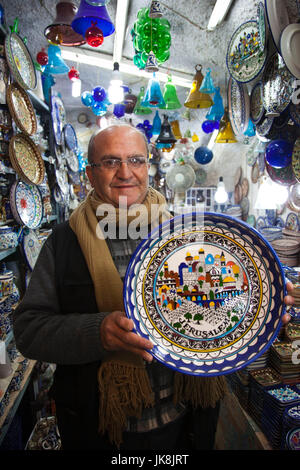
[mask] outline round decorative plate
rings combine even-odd
[[[268,31],[266,23],[266,19],[265,10],[264,6],[262,2],[259,2],[257,10],[258,33],[258,38],[259,44],[261,51],[264,51],[266,47],[267,39],[267,33]]]
[[[76,172],[79,170],[79,163],[78,158],[75,152],[66,149],[66,151],[65,156],[67,165],[71,171]]]
[[[11,138],[9,145],[9,154],[12,166],[19,175],[21,179],[30,184],[40,184],[43,182],[45,174],[45,165],[38,148],[28,136],[24,134],[17,134]]]
[[[138,334],[151,340],[154,346],[151,352],[155,358],[167,366],[183,373],[200,376],[215,376],[234,372],[249,364],[263,354],[275,339],[281,326],[281,318],[285,309],[283,299],[286,291],[283,271],[277,255],[269,243],[254,229],[244,222],[226,215],[213,213],[194,213],[176,217],[152,231],[147,239],[143,240],[136,250],[129,264],[124,281],[124,303],[127,316],[132,319]]]
[[[26,91],[16,83],[7,86],[6,98],[7,104],[10,112],[18,128],[23,132],[29,135],[34,135],[37,129],[37,124],[35,112],[32,104],[28,95]]]
[[[259,33],[258,30],[258,25],[256,21],[250,20],[240,25],[234,33],[229,43],[226,57],[227,67],[230,74],[236,81],[246,83],[256,78],[261,71],[265,64],[267,56],[267,48],[262,52],[260,48],[258,38]]]
[[[287,4],[286,0],[265,0],[265,8],[267,20],[275,46],[277,47],[278,51],[280,51],[280,38],[281,34],[284,29],[290,22],[288,13]]]
[[[272,125],[273,125],[274,117],[269,117],[264,115],[260,122],[256,124],[256,133],[259,137],[263,137],[267,136],[267,135],[271,129]]]
[[[300,226],[299,225],[299,220],[297,214],[290,212],[287,216],[286,218],[285,227],[286,228],[290,230],[297,231],[299,231]]]
[[[244,133],[248,126],[250,114],[250,102],[248,93],[247,86],[242,83],[239,83],[230,76],[228,84],[228,93],[229,115],[233,130],[236,135],[239,135]]]
[[[287,433],[286,437],[286,441],[287,449],[290,450],[300,450],[300,427],[295,427],[297,428],[290,429]]]
[[[248,196],[249,188],[249,182],[247,178],[243,178],[242,182],[241,182],[243,197],[244,197]]]
[[[292,166],[293,168],[294,174],[298,182],[300,182],[300,138],[298,138],[295,142],[293,149],[292,158]]]
[[[288,205],[293,211],[300,212],[300,183],[298,183],[290,187],[290,191],[289,196]]]
[[[25,234],[23,238],[23,249],[26,260],[30,269],[33,270],[41,249],[41,244],[37,236],[33,230],[29,230],[28,233]]]
[[[34,64],[28,49],[23,41],[19,35],[15,33],[11,33],[5,36],[5,53],[9,68],[14,78],[22,88],[31,90],[35,89],[37,83],[37,79]]]
[[[251,174],[251,179],[252,183],[257,183],[258,179],[259,179],[260,171],[259,166],[257,161],[252,167]]]
[[[262,82],[260,81],[255,84],[251,91],[250,100],[250,115],[251,119],[255,124],[258,123],[263,116],[264,112],[263,99]]]
[[[78,144],[76,132],[73,126],[69,123],[64,126],[63,131],[64,135],[65,143],[68,149],[74,151],[77,149]]]
[[[21,181],[17,181],[11,186],[10,197],[10,203],[14,217],[19,224],[27,226],[28,228],[35,229],[41,224],[43,216],[43,208],[42,197],[40,192],[37,186],[33,185],[29,185]]]
[[[264,71],[262,80],[263,84],[263,102],[266,112],[266,116],[277,117],[289,104],[294,90],[293,83],[295,79],[287,68],[281,56],[277,52],[269,58]]]
[[[300,100],[298,99],[299,102],[297,103],[293,103],[295,102],[291,101],[289,107],[288,106],[289,115],[293,122],[298,126],[300,126]]]
[[[290,186],[296,184],[297,180],[294,174],[293,168],[291,164],[284,168],[275,168],[271,166],[266,162],[266,170],[272,181],[279,183],[286,186]]]
[[[288,69],[292,74],[296,78],[300,79],[300,61],[298,57],[298,53],[300,46],[300,26],[297,22],[296,24],[289,24],[283,31],[280,40],[280,44],[281,54],[286,65]]]
[[[61,145],[62,144],[62,140],[64,123],[66,116],[65,110],[63,102],[60,97],[56,95],[52,95],[51,98],[51,115],[52,119],[53,129],[55,140],[57,145]]]

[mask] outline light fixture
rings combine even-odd
[[[112,66],[112,58],[108,58],[107,55],[85,49],[72,48],[68,47],[68,48],[61,47],[61,53],[64,60],[75,62],[75,61],[96,67],[111,70]],[[145,78],[149,80],[152,74],[144,70],[138,68],[130,61],[123,60],[119,65],[119,69],[121,73],[135,76]],[[175,75],[172,72],[172,81],[175,85],[190,89],[192,85],[192,79],[185,76]],[[160,72],[156,72],[156,76],[159,81],[166,83],[171,72],[166,73]],[[191,77],[190,73],[185,75]]]
[[[226,191],[224,182],[223,181],[223,177],[220,177],[219,180],[217,187],[217,189],[214,196],[215,201],[219,204],[224,204],[228,199],[228,195]]]
[[[128,8],[129,4],[129,0],[118,0],[115,21],[115,33],[114,44],[113,57],[113,61],[120,63],[122,56],[124,40],[127,20]]]
[[[81,80],[79,79],[72,81],[72,97],[79,97],[81,94]]]
[[[116,61],[114,64],[114,68],[112,74],[112,76],[108,90],[108,100],[113,104],[121,103],[123,101],[124,97],[124,91],[123,86],[122,88],[123,82],[122,77],[119,70],[119,65]]]
[[[229,10],[230,7],[233,1],[234,0],[217,0],[216,2],[212,13],[208,24],[207,29],[211,31],[215,29],[224,19]]]
[[[273,189],[272,185],[272,181],[269,177],[263,176],[262,180],[259,187],[256,200],[254,207],[256,210],[260,210],[271,209],[275,210],[277,207],[274,196],[275,195]]]

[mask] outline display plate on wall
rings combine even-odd
[[[17,181],[13,183],[10,192],[10,203],[13,215],[15,219],[20,225],[24,225],[29,228],[33,229],[37,228],[41,224],[43,216],[43,206],[41,193],[36,185],[29,185],[21,181]]]
[[[280,46],[281,54],[285,63],[287,67],[294,77],[300,79],[300,63],[299,59],[300,35],[300,25],[297,23],[293,24],[289,24],[283,31],[280,40]]]
[[[233,130],[236,135],[241,135],[247,129],[249,121],[250,113],[250,102],[246,84],[239,83],[230,76],[228,84],[228,99],[229,115]]]
[[[293,185],[297,183],[297,180],[294,174],[293,168],[291,164],[284,168],[275,168],[271,166],[266,162],[265,161],[266,167],[266,169],[268,174],[273,181],[281,184],[287,186]]]
[[[292,100],[288,108],[290,117],[294,123],[298,126],[300,126],[300,99],[297,96],[297,101],[299,101],[298,103],[293,103]]]
[[[255,84],[251,91],[250,98],[250,116],[252,120],[255,124],[259,122],[263,116],[265,109],[264,111],[263,101],[263,97],[262,82],[260,81]]]
[[[267,48],[263,51],[260,50],[258,39],[258,23],[254,20],[250,20],[240,25],[234,33],[229,43],[226,58],[227,67],[230,74],[236,81],[245,83],[251,81],[257,77],[263,68],[265,64],[267,56]]]
[[[258,136],[263,137],[267,136],[267,135],[271,129],[272,125],[273,125],[274,117],[269,117],[264,115],[262,119],[256,124],[256,132]]]
[[[287,68],[281,56],[277,52],[269,58],[264,71],[262,79],[263,87],[263,102],[266,112],[266,116],[274,117],[279,116],[282,111],[289,105],[294,89],[293,84],[295,79]]]
[[[13,119],[20,130],[25,133],[29,135],[34,135],[37,129],[37,124],[35,112],[33,106],[29,97],[26,91],[16,83],[7,86],[7,103],[8,107]]]
[[[292,156],[292,165],[294,173],[295,176],[298,182],[300,182],[300,138],[298,138],[295,142],[294,144]]]
[[[261,51],[264,51],[266,47],[267,43],[268,29],[266,23],[266,17],[264,5],[261,1],[258,5],[257,12],[258,33],[258,40]]]
[[[269,28],[275,45],[280,52],[280,40],[281,34],[284,29],[290,22],[288,13],[287,4],[286,0],[265,0],[265,6],[266,16]]]
[[[70,150],[66,149],[65,156],[67,165],[71,171],[76,172],[80,171],[79,170],[79,161],[77,156],[75,152]]]
[[[300,212],[300,183],[296,183],[295,185],[291,186],[290,187],[289,197],[288,201],[288,205],[292,211]]]
[[[25,257],[27,262],[30,269],[33,270],[41,249],[41,244],[37,236],[33,230],[29,230],[28,233],[25,234],[23,238],[23,242],[22,244]]]
[[[63,135],[63,131],[64,123],[66,118],[66,114],[64,106],[62,99],[58,96],[53,94],[51,97],[51,113],[53,128],[54,135],[56,144],[61,146],[63,139],[62,140]]]
[[[15,33],[11,33],[5,36],[5,54],[9,68],[13,77],[18,83],[22,88],[32,90],[36,88],[37,82],[36,72],[32,58],[27,47],[20,36]]]
[[[17,134],[11,138],[9,145],[9,154],[12,166],[19,175],[21,179],[30,184],[40,184],[43,182],[45,174],[45,166],[40,151],[33,141],[25,134]]]
[[[283,300],[285,293],[284,274],[277,256],[270,244],[254,229],[247,224],[227,215],[211,213],[194,213],[176,217],[157,228],[137,248],[129,263],[124,282],[124,303],[127,316],[133,320],[137,333],[153,342],[154,346],[151,352],[156,359],[172,369],[191,375],[214,376],[234,372],[256,360],[263,354],[275,339],[281,326],[281,317],[285,309]]]
[[[252,167],[251,174],[251,180],[253,183],[257,183],[260,173],[259,165],[257,161]]]
[[[65,143],[68,149],[74,151],[77,149],[78,144],[76,132],[73,126],[69,123],[64,126],[63,131],[64,135]]]
[[[6,104],[6,89],[8,85],[10,82],[10,74],[9,69],[6,58],[4,56],[0,55],[0,104]]]

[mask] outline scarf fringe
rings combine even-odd
[[[202,408],[212,407],[214,408],[219,400],[223,399],[228,390],[226,381],[223,376],[207,377],[201,377],[181,374],[176,372],[174,380],[174,389],[173,402],[176,404],[181,401],[191,404],[193,408],[201,407]]]
[[[101,365],[98,372],[99,396],[99,432],[104,434],[106,431],[111,442],[115,443],[118,449],[122,441],[122,434],[127,425],[127,419],[130,417],[140,417],[143,409],[154,405],[154,395],[152,391],[147,373],[145,368],[132,366],[109,361]]]

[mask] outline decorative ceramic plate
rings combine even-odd
[[[153,341],[153,356],[167,366],[183,373],[201,376],[216,376],[234,372],[249,364],[263,354],[275,339],[281,326],[281,318],[285,309],[283,300],[285,293],[284,274],[277,256],[270,244],[254,229],[248,225],[230,216],[213,213],[195,213],[176,217],[157,228],[138,246],[128,266],[124,284],[124,302],[127,316],[133,319],[136,333]]]
[[[298,425],[298,427],[291,429],[287,432],[286,439],[287,450],[300,450],[300,428]]]
[[[266,19],[265,10],[264,6],[262,2],[259,2],[257,10],[257,15],[258,33],[258,38],[259,44],[261,51],[264,51],[266,47],[267,41],[267,33],[268,31],[266,23]]]
[[[53,129],[55,140],[57,145],[61,145],[62,144],[62,140],[64,123],[66,116],[65,110],[63,102],[60,97],[56,95],[52,95],[51,98],[51,115],[52,119]]]
[[[281,34],[284,29],[290,22],[288,13],[287,4],[286,0],[265,0],[265,8],[267,20],[275,46],[277,47],[278,51],[280,51],[280,38]]]
[[[257,183],[260,173],[258,162],[257,162],[252,166],[251,175],[251,180],[253,183]]]
[[[275,168],[271,166],[266,162],[266,169],[268,174],[272,180],[273,181],[281,184],[286,186],[290,186],[296,184],[297,180],[294,174],[293,168],[291,164],[284,168]]]
[[[290,117],[294,123],[298,126],[300,126],[300,100],[299,103],[293,103],[293,101],[292,100],[288,108]]]
[[[29,185],[21,181],[17,181],[11,186],[10,197],[10,203],[13,214],[15,219],[19,224],[27,226],[28,228],[35,229],[41,224],[43,216],[43,208],[42,197],[39,190],[37,186],[33,185]]]
[[[0,55],[0,104],[2,104],[6,105],[6,89],[8,85],[10,82],[10,71],[5,57],[6,56]]]
[[[293,149],[292,158],[292,165],[295,176],[298,182],[300,182],[300,138],[298,138],[295,142]]]
[[[236,135],[239,135],[244,133],[248,126],[250,114],[250,102],[248,93],[247,86],[242,83],[239,83],[230,76],[228,84],[228,99],[229,115],[233,130]]]
[[[29,135],[34,135],[37,129],[37,124],[35,112],[32,104],[28,95],[26,91],[16,83],[7,86],[7,93],[6,97],[9,110],[18,128],[23,132]]]
[[[26,260],[30,269],[33,270],[41,249],[41,244],[37,236],[33,230],[29,230],[29,232],[23,236],[23,249]]]
[[[5,53],[9,68],[14,78],[22,88],[31,90],[35,89],[37,84],[37,80],[36,73],[33,61],[29,52],[25,44],[19,35],[15,33],[9,33],[5,38]]]
[[[299,231],[300,226],[299,225],[299,220],[297,214],[290,212],[287,216],[285,224],[285,228],[295,231]]]
[[[64,135],[65,143],[68,149],[74,151],[77,149],[78,144],[76,132],[74,128],[71,124],[69,124],[69,123],[65,125],[63,129]]]
[[[75,152],[74,151],[66,150],[65,156],[67,164],[67,165],[71,171],[76,172],[79,170],[79,163],[78,158]]]
[[[267,136],[267,135],[271,129],[272,125],[273,125],[274,117],[269,117],[264,115],[262,119],[256,125],[256,133],[259,137],[263,137]]]
[[[263,68],[265,64],[267,56],[267,48],[263,51],[261,51],[258,39],[259,34],[257,21],[251,20],[240,25],[234,33],[229,43],[226,57],[227,67],[232,78],[239,82],[246,83],[256,78]]]
[[[234,176],[234,184],[235,186],[240,183],[242,176],[242,171],[243,171],[241,166],[239,166],[236,170]]]
[[[254,86],[251,92],[250,99],[250,116],[252,120],[255,124],[259,122],[263,116],[264,112],[263,99],[262,81],[258,81]]]
[[[276,117],[289,105],[294,90],[293,86],[294,78],[287,68],[280,54],[276,53],[269,58],[264,71],[262,80],[263,84],[263,102],[266,113],[267,116]]]
[[[12,165],[14,169],[24,181],[30,184],[41,184],[43,181],[45,173],[45,165],[38,148],[28,136],[24,134],[17,134],[11,138],[9,145],[9,154]]]
[[[298,183],[290,187],[290,190],[288,204],[292,211],[300,212],[300,183]]]
[[[300,26],[297,22],[296,24],[289,24],[283,31],[280,40],[280,44],[281,54],[284,61],[288,69],[292,74],[296,78],[300,79],[300,61],[298,56],[299,52],[300,44]]]

